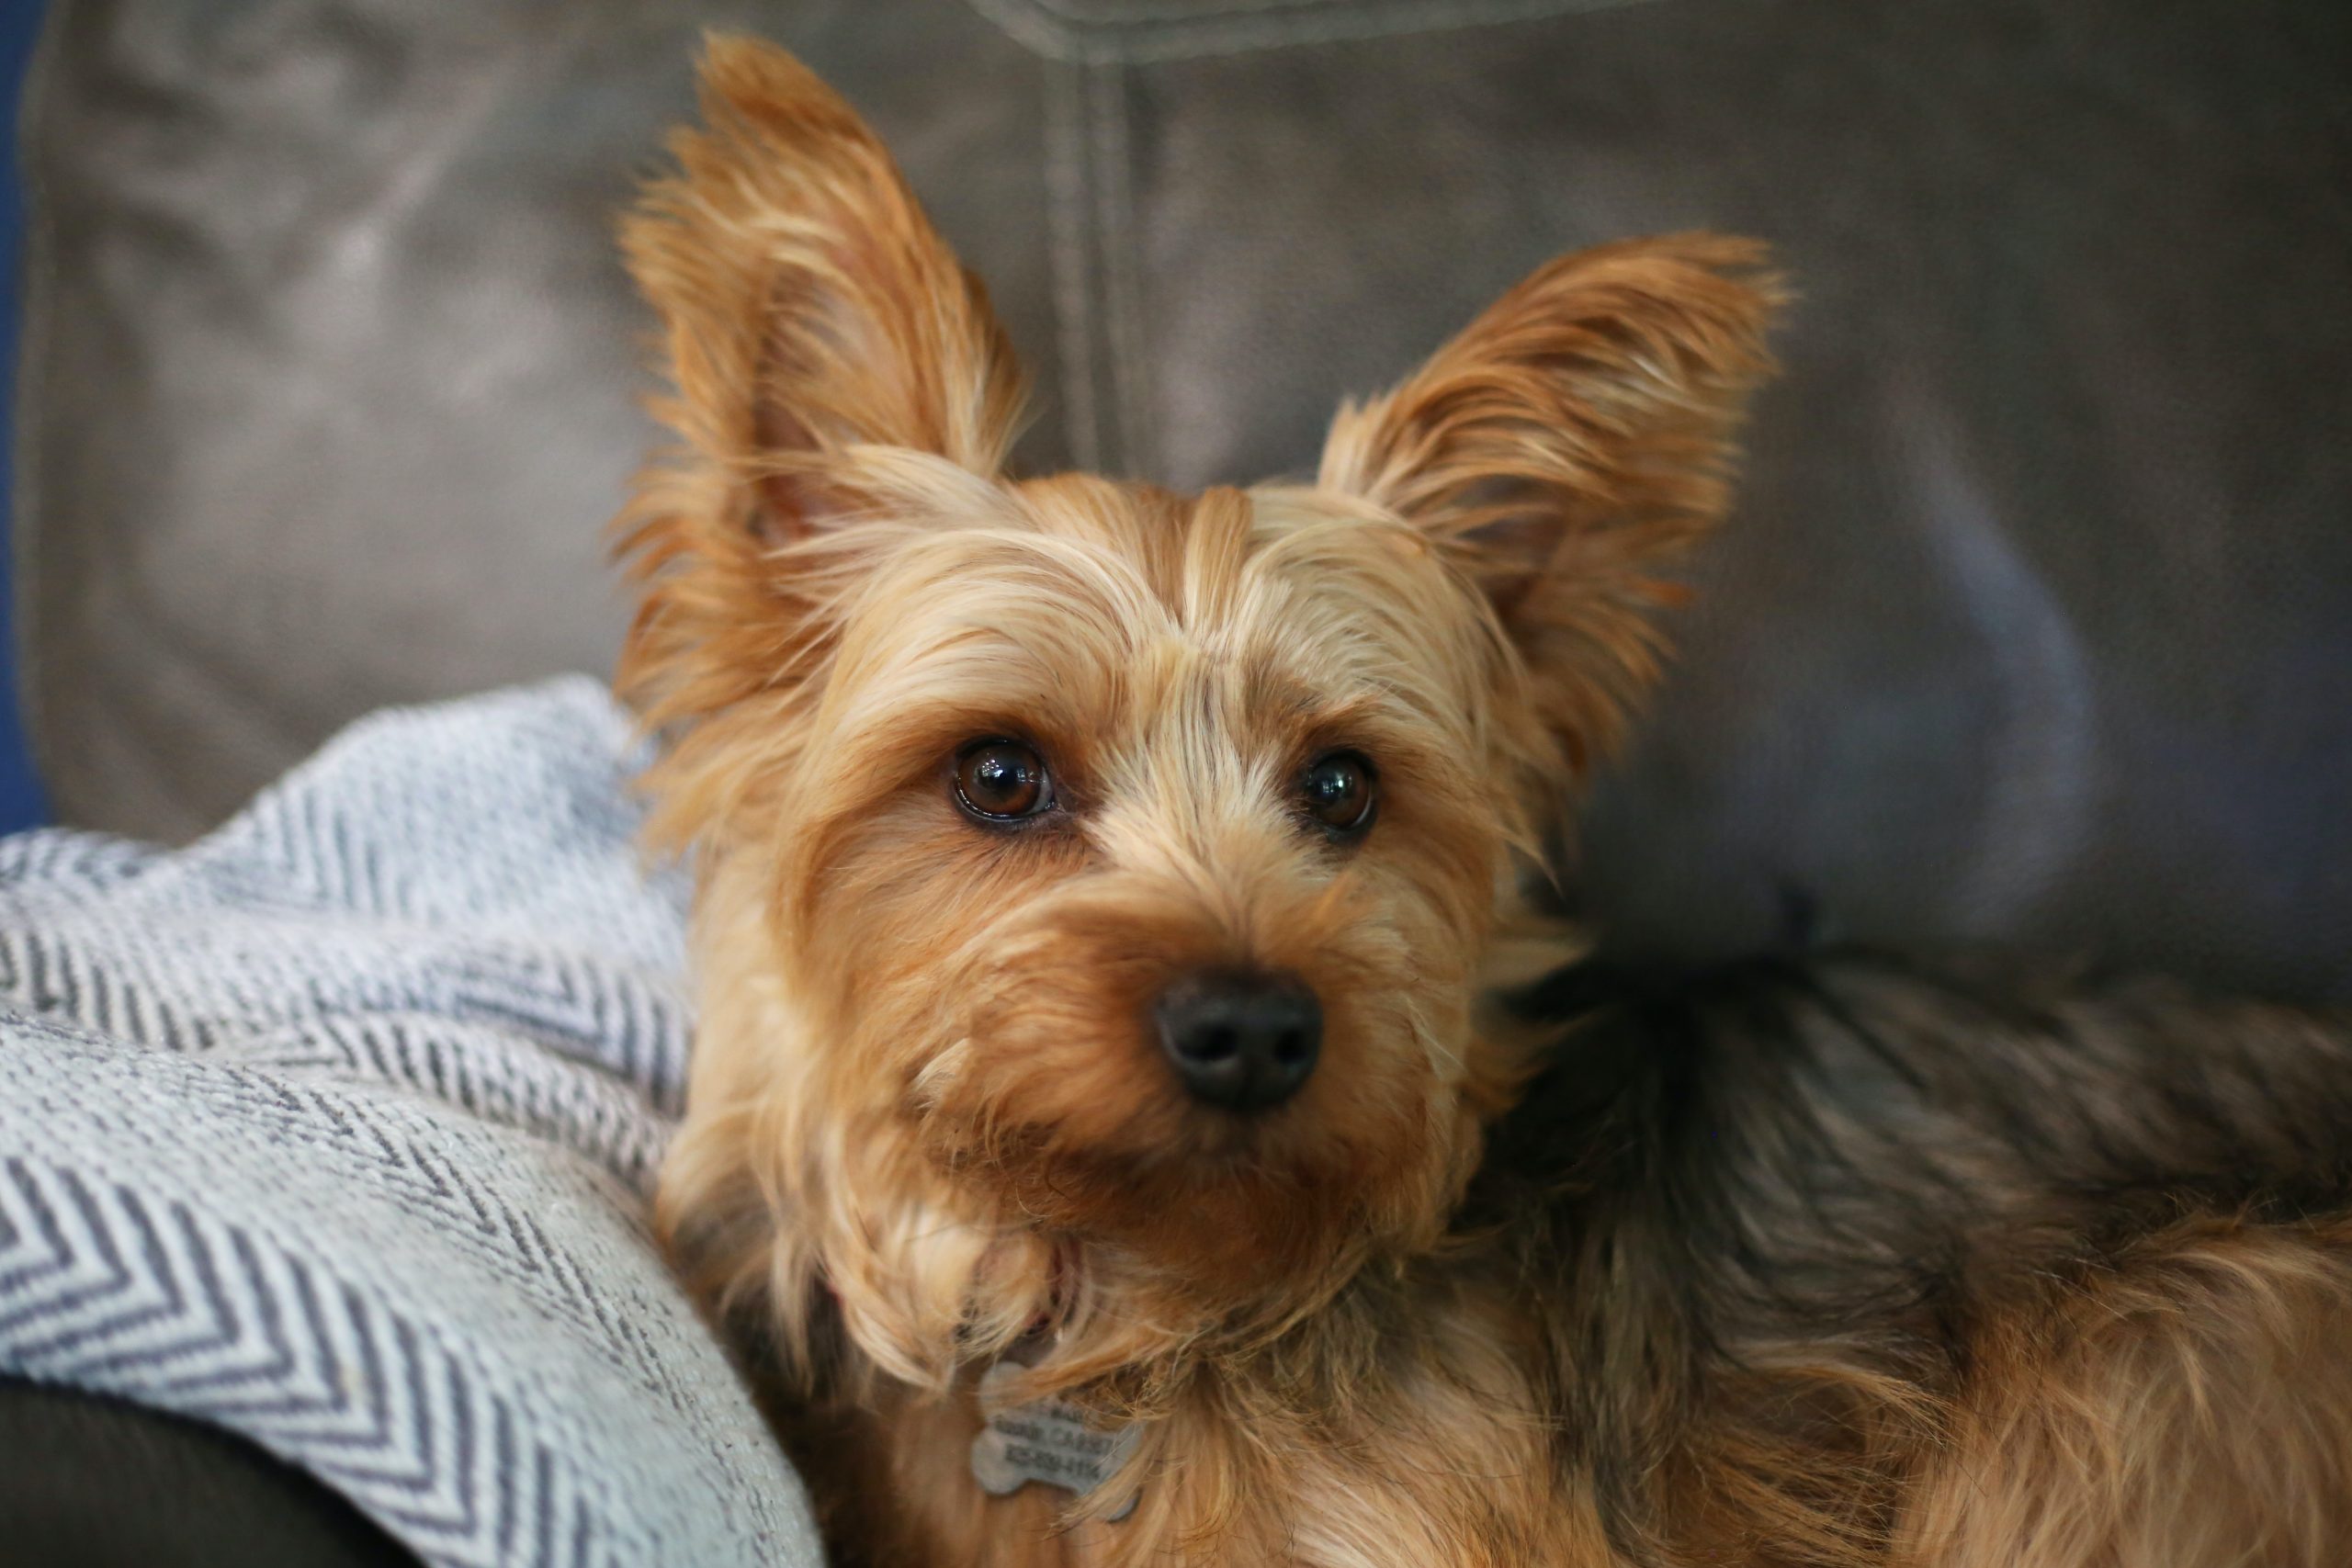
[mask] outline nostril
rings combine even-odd
[[[1236,1055],[1239,1048],[1239,1037],[1232,1027],[1221,1024],[1210,1024],[1193,1032],[1179,1043],[1178,1049],[1193,1059],[1204,1063],[1218,1061]]]
[[[1276,1062],[1286,1066],[1295,1066],[1306,1059],[1307,1049],[1305,1034],[1295,1030],[1283,1032],[1276,1041],[1272,1055]]]

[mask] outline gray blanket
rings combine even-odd
[[[208,839],[177,852],[58,830],[0,841],[0,1370],[126,1398],[229,1427],[323,1479],[434,1564],[799,1564],[819,1561],[802,1494],[719,1351],[661,1264],[645,1229],[644,1198],[679,1096],[690,1021],[681,978],[681,887],[644,873],[632,848],[627,721],[595,682],[576,680],[363,721]]]

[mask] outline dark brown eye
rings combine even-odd
[[[1319,759],[1307,769],[1301,784],[1302,805],[1310,818],[1336,836],[1353,836],[1367,830],[1374,818],[1377,796],[1376,776],[1370,761],[1357,752],[1339,751]]]
[[[1003,738],[972,742],[957,754],[955,771],[955,791],[959,804],[972,816],[994,823],[1012,822],[1038,815],[1054,805],[1052,784],[1042,759],[1026,744]]]

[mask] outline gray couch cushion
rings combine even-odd
[[[637,412],[643,329],[615,255],[611,223],[669,123],[688,112],[695,18],[624,0],[433,4],[413,0],[62,0],[40,65],[28,140],[42,220],[27,386],[25,615],[36,744],[62,819],[170,839],[203,829],[352,716],[388,702],[471,690],[521,675],[605,667],[625,611],[604,564],[601,528],[653,433]],[[939,204],[978,260],[1003,274],[1024,336],[1051,343],[1033,236],[1046,227],[1032,57],[959,7],[893,19],[890,6],[768,7],[696,8],[718,23],[788,8],[796,41],[942,112],[897,127],[934,174],[955,173]],[[925,48],[889,51],[853,18],[923,37]]]
[[[751,24],[801,51],[874,117],[954,241],[988,277],[1046,396],[1024,460],[1103,467],[1189,485],[1306,467],[1332,399],[1386,380],[1542,256],[1621,233],[1709,224],[1773,239],[1805,293],[1781,341],[1790,376],[1761,405],[1743,516],[1693,572],[1705,592],[1657,724],[1594,803],[1578,894],[1634,949],[1706,954],[1769,941],[1796,901],[1854,937],[2078,946],[2279,989],[2352,989],[2352,240],[2344,206],[2352,11],[2335,0],[2151,8],[2133,0],[1664,0],[1612,5],[1464,0],[896,0],[696,8],[514,0],[61,0],[30,146],[46,228],[28,375],[27,633],[40,747],[69,818],[164,837],[198,829],[344,718],[373,705],[605,661],[622,613],[599,563],[598,529],[648,434],[631,409],[639,316],[609,252],[609,217],[685,102],[692,23]]]

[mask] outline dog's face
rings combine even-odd
[[[1368,1257],[1433,1240],[1515,1068],[1472,1024],[1500,886],[1653,669],[1654,568],[1721,510],[1725,434],[1760,360],[1768,293],[1744,244],[1694,237],[1587,253],[1541,270],[1391,395],[1340,415],[1315,484],[1184,496],[1076,475],[1017,482],[1001,472],[1018,413],[1019,375],[988,310],[854,116],[786,56],[750,43],[715,44],[706,73],[707,132],[680,138],[681,175],[655,188],[627,234],[631,264],[667,328],[683,451],[642,483],[630,547],[646,591],[625,674],[672,741],[654,780],[662,830],[704,852],[702,1057],[667,1206],[673,1228],[729,1235],[723,1275],[789,1297],[809,1270],[901,1371],[929,1365],[926,1337],[996,1347],[1035,1320],[1117,1305],[1180,1334],[1307,1310]]]
[[[1336,1245],[1430,1224],[1465,1144],[1471,980],[1517,805],[1495,774],[1492,628],[1423,539],[1394,521],[1300,497],[1223,491],[1187,501],[1075,479],[1005,487],[923,464],[924,495],[897,491],[877,527],[894,536],[846,592],[820,697],[793,719],[798,750],[771,819],[793,840],[776,866],[781,963],[841,1076],[828,1094],[876,1098],[910,1121],[938,1168],[990,1191],[1003,1213],[1155,1261],[1204,1290],[1320,1271]]]

